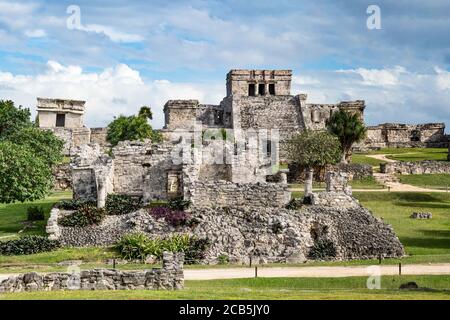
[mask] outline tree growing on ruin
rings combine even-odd
[[[289,160],[305,168],[305,172],[306,176],[305,181],[305,196],[309,196],[312,192],[312,188],[314,168],[318,168],[323,167],[329,164],[336,164],[341,159],[341,149],[339,141],[337,137],[325,131],[317,131],[307,130],[299,134],[294,135],[287,144],[287,149]]]
[[[362,141],[366,136],[367,130],[363,122],[360,118],[358,114],[348,112],[344,110],[341,110],[334,112],[328,120],[327,123],[328,130],[332,133],[337,136],[341,144],[342,149],[341,162],[346,164],[351,158],[351,152],[353,144]]]
[[[152,119],[153,115],[151,109],[144,105],[139,111],[138,115],[126,116],[121,115],[113,120],[108,126],[107,139],[111,144],[112,146],[116,146],[120,141],[149,139],[154,142],[160,142],[162,138],[159,132],[153,129],[151,125],[148,123],[148,119]]]

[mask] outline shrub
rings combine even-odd
[[[185,263],[188,264],[197,264],[201,262],[205,257],[205,253],[211,243],[209,239],[203,238],[199,238],[191,237],[190,239],[189,246],[185,252],[184,250],[185,256]]]
[[[72,200],[62,200],[57,204],[58,208],[62,209],[63,210],[76,210],[82,206],[85,205],[96,206],[96,202],[91,200],[79,199],[73,200],[75,199],[70,199]]]
[[[190,218],[190,214],[183,211],[176,211],[166,207],[154,207],[156,208],[151,208],[149,209],[149,213],[156,219],[164,218],[166,222],[170,224],[174,227],[185,225]]]
[[[178,198],[170,199],[168,202],[168,207],[172,209],[173,210],[178,210],[183,211],[187,209],[191,206],[192,202],[189,200],[185,200],[181,197],[176,197]]]
[[[186,264],[199,263],[204,257],[204,253],[210,242],[206,239],[199,239],[185,235],[176,235],[166,238],[148,238],[144,233],[131,233],[123,236],[120,240],[114,247],[120,256],[125,259],[132,260],[136,259],[143,260],[148,256],[151,255],[161,259],[164,251],[177,252],[184,252]]]
[[[228,256],[224,254],[220,254],[218,257],[218,264],[222,265],[229,264],[229,258]]]
[[[314,246],[310,249],[309,256],[312,258],[319,260],[328,260],[332,258],[336,257],[336,249],[334,244],[331,240],[325,239],[319,239],[314,242]]]
[[[30,235],[32,236],[25,236],[18,239],[0,242],[0,255],[25,255],[38,253],[52,251],[56,249],[60,246],[58,241],[54,240],[50,240],[46,237],[42,236]]]
[[[44,220],[45,218],[44,210],[42,207],[36,206],[32,206],[27,208],[27,220],[30,221],[35,221]]]
[[[141,199],[134,198],[130,196],[126,195],[114,194],[108,194],[107,197],[105,207],[107,214],[112,215],[121,215],[130,213],[137,210],[141,207]]]
[[[105,215],[105,209],[97,208],[93,206],[87,204],[80,206],[76,212],[60,218],[58,222],[61,225],[67,227],[84,227],[90,225],[95,225],[101,222]]]
[[[150,239],[142,233],[130,233],[132,234],[127,234],[122,237],[119,242],[115,245],[115,249],[119,254],[123,258],[129,260],[137,259],[144,260],[148,254],[149,244]]]
[[[301,208],[303,203],[303,200],[301,199],[291,199],[287,205],[285,207],[286,209],[293,210],[297,210]]]

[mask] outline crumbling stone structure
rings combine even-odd
[[[45,291],[78,290],[153,290],[160,289],[171,290],[182,289],[184,286],[184,275],[183,271],[184,253],[174,253],[164,252],[162,262],[162,268],[154,268],[150,270],[140,271],[121,271],[113,269],[76,270],[74,269],[70,272],[66,272],[50,273],[42,275],[34,272],[12,276],[0,282],[0,292],[22,292]]]
[[[84,126],[85,101],[78,100],[60,99],[37,98],[37,121],[41,129],[53,131],[55,135],[65,142],[63,152],[67,156],[71,154],[71,149],[86,144],[90,143],[93,137],[92,141],[104,146],[106,145],[106,129],[100,128],[95,128],[91,138],[91,129]]]
[[[355,146],[355,150],[361,150],[391,147],[433,147],[440,148],[449,146],[449,136],[445,134],[445,123],[432,123],[412,125],[395,123],[386,123],[375,126],[368,126],[367,137],[365,141]]]

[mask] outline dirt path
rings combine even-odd
[[[373,271],[370,271],[369,266],[326,266],[304,267],[263,267],[259,266],[257,272],[259,277],[340,277],[363,276],[368,276],[373,275]],[[247,278],[251,278],[255,277],[255,268],[250,267],[236,268],[184,269],[185,280],[203,280],[224,279]],[[403,265],[401,271],[402,275],[450,275],[450,263],[445,264],[434,264],[426,265],[422,264],[412,265]],[[399,275],[399,265],[376,265],[379,269],[381,275]],[[0,274],[0,281],[6,279],[11,276],[18,274]]]
[[[386,162],[396,162],[397,160],[390,159],[386,157],[386,154],[376,154],[372,155],[365,155],[368,157],[379,160]]]

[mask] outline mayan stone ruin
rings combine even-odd
[[[203,263],[217,263],[219,256],[225,254],[235,263],[247,263],[252,259],[262,262],[303,262],[311,258],[311,250],[317,243],[328,243],[335,251],[334,259],[362,259],[382,257],[399,257],[404,254],[403,247],[391,227],[375,217],[352,197],[348,181],[355,176],[371,176],[372,168],[350,165],[329,167],[322,173],[327,186],[326,191],[312,194],[310,203],[295,209],[286,209],[291,197],[287,181],[296,170],[280,169],[280,164],[286,161],[285,145],[291,135],[307,129],[325,130],[327,119],[337,110],[342,109],[356,114],[363,120],[365,104],[362,100],[325,104],[308,103],[306,94],[291,95],[292,72],[288,70],[231,70],[226,77],[226,96],[218,105],[202,104],[196,100],[170,100],[164,105],[165,125],[160,131],[164,139],[160,144],[149,141],[121,141],[107,153],[104,128],[88,129],[83,126],[84,103],[64,100],[39,99],[38,109],[41,127],[46,128],[54,121],[57,125],[52,130],[64,132],[70,157],[71,182],[74,199],[94,201],[100,209],[104,207],[108,194],[121,194],[141,199],[144,205],[176,198],[188,200],[193,204],[188,210],[192,224],[175,227],[164,220],[156,219],[145,209],[118,216],[107,216],[100,224],[83,227],[63,227],[58,224],[58,219],[72,212],[54,207],[47,225],[48,236],[66,246],[94,246],[115,244],[125,233],[142,232],[151,237],[165,237],[182,234],[208,239],[212,244],[206,253]],[[77,138],[78,129],[85,131],[84,140]]]

